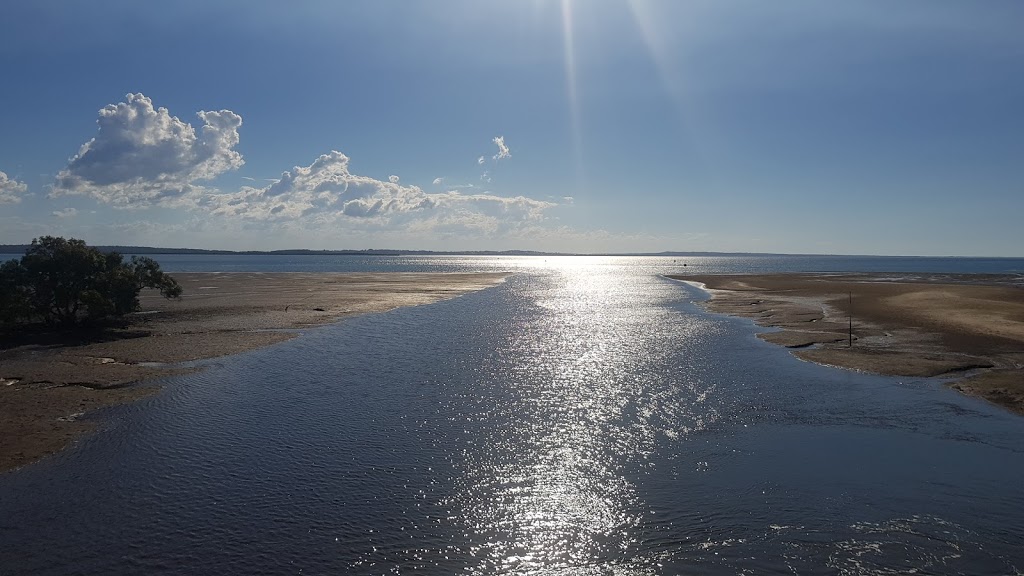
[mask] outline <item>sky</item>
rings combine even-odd
[[[565,0],[282,2],[188,0],[169,2],[40,0],[6,3],[0,25],[0,243],[26,243],[42,234],[75,237],[96,244],[233,249],[335,249],[534,250],[576,252],[716,251],[904,255],[1024,256],[1024,4],[1016,0],[795,1]]]

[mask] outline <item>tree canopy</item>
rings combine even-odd
[[[39,321],[52,325],[75,325],[82,321],[93,322],[126,315],[139,309],[139,294],[142,288],[158,289],[165,298],[178,298],[183,290],[173,278],[160,270],[159,264],[150,258],[135,256],[128,262],[117,252],[104,253],[78,239],[44,236],[34,240],[21,260],[10,260],[0,265],[0,322],[6,324]]]

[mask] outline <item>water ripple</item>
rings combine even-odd
[[[1022,561],[1024,495],[1012,482],[1024,473],[1020,419],[956,394],[930,379],[909,382],[837,371],[806,364],[755,338],[750,322],[706,314],[690,302],[698,292],[642,269],[583,259],[552,266],[536,262],[502,286],[438,304],[347,320],[268,349],[214,361],[204,372],[169,380],[162,395],[114,412],[110,427],[72,451],[0,479],[0,574],[348,573],[359,574],[764,574],[1015,573]]]

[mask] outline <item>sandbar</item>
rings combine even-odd
[[[72,339],[9,338],[0,349],[0,472],[17,468],[64,448],[80,435],[95,428],[96,419],[82,418],[94,409],[135,401],[158,390],[144,381],[190,371],[177,363],[233,354],[277,343],[298,336],[297,330],[326,324],[351,315],[381,312],[400,307],[427,304],[496,285],[508,277],[508,273],[172,273],[185,292],[179,300],[164,300],[156,291],[146,290],[140,295],[141,311],[133,316],[130,327]]]
[[[672,278],[698,284],[713,296],[704,306],[711,311],[752,318],[758,325],[780,329],[758,334],[763,340],[790,348],[801,359],[835,367],[896,376],[921,377],[949,377],[951,387],[1024,414],[1024,279],[1019,275],[881,274],[773,274],[769,275],[671,275]]]

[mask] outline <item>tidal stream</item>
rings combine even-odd
[[[697,305],[704,293],[643,268],[573,263],[520,270],[501,286],[432,305],[348,319],[270,348],[210,361],[202,373],[164,380],[162,394],[99,416],[108,426],[65,453],[0,477],[0,574],[762,574],[1015,574],[1024,567],[1024,418],[950,390],[940,380],[876,377],[807,364],[757,339],[751,322],[707,313]]]

